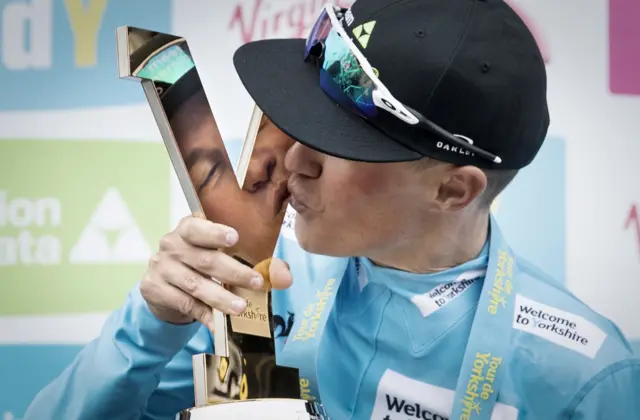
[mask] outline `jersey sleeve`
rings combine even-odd
[[[611,366],[601,373],[586,385],[582,392],[577,396],[570,420],[624,419],[629,420],[640,420],[640,359],[633,359],[619,362]]]
[[[190,351],[184,349],[202,324],[196,323],[185,325],[173,325],[159,320],[149,311],[137,285],[128,295],[124,306],[109,316],[99,336],[83,348],[72,363],[52,382],[39,392],[26,411],[23,420],[86,419],[174,419],[177,411],[175,407],[188,407],[193,400],[193,389]],[[153,396],[153,407],[147,406]],[[177,398],[188,399],[184,401],[176,401]]]

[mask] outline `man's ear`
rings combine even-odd
[[[473,166],[461,166],[463,167],[450,166],[444,173],[438,191],[437,200],[440,204],[443,210],[454,211],[462,210],[467,207],[477,199],[483,192],[487,185],[487,177],[481,169]]]

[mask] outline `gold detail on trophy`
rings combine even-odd
[[[237,316],[233,315],[229,315],[230,320],[233,331],[262,337],[271,338],[271,332],[268,308],[268,296],[263,290],[250,290],[237,287],[232,287],[231,292],[243,298],[247,301],[247,306],[244,312]]]
[[[260,262],[254,266],[254,270],[261,274],[264,280],[264,285],[263,290],[250,290],[242,288],[231,288],[233,293],[243,298],[247,301],[247,307],[243,314],[236,316],[230,314],[230,321],[233,331],[241,333],[264,337],[271,338],[271,330],[268,309],[269,301],[267,292],[271,291],[271,286],[269,274],[269,268],[271,257]]]
[[[229,363],[227,358],[221,358],[220,361],[218,368],[218,374],[220,381],[220,382],[224,382],[228,372]]]
[[[243,374],[242,379],[240,390],[240,394],[239,399],[242,400],[246,400],[248,397],[249,390],[247,378],[246,374]]]

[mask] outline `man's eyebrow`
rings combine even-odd
[[[191,170],[199,161],[205,160],[210,162],[216,164],[224,163],[226,159],[222,150],[217,148],[209,148],[205,149],[201,148],[195,148],[189,152],[185,159],[185,163],[187,170]]]

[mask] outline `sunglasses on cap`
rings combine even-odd
[[[474,145],[472,140],[464,136],[451,133],[429,120],[421,114],[395,99],[379,79],[377,70],[372,67],[347,34],[341,23],[347,10],[326,4],[306,40],[304,61],[313,57],[317,60],[320,72],[320,85],[324,92],[336,102],[366,119],[376,118],[379,109],[383,109],[406,123],[424,129],[442,139],[496,163],[502,163],[501,158]]]

